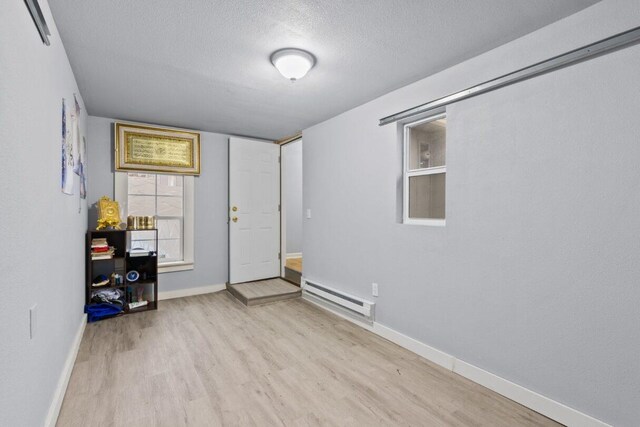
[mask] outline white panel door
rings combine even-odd
[[[230,284],[276,277],[280,276],[280,214],[279,210],[280,196],[279,146],[276,144],[240,138],[229,138],[229,248],[230,252],[229,279]]]

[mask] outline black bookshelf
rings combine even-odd
[[[141,312],[158,309],[158,233],[156,228],[151,230],[88,230],[86,237],[86,286],[85,295],[86,305],[97,303],[93,298],[97,291],[108,289],[119,289],[123,294],[124,310],[119,315]],[[93,259],[91,247],[93,239],[105,238],[109,246],[114,248],[113,253],[109,259]],[[141,252],[132,251],[131,244],[136,233],[144,233],[144,239],[152,243],[153,250]],[[102,286],[93,286],[94,279],[103,274],[111,282]],[[142,301],[147,301],[146,305],[130,308],[129,304],[137,302],[139,294]],[[127,273],[132,271],[138,272],[139,277],[132,281],[128,280]],[[121,277],[121,283],[116,283],[112,278],[113,273]]]

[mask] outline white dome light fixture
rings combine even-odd
[[[285,48],[274,52],[271,56],[271,61],[274,66],[284,77],[289,79],[293,82],[305,76],[310,69],[315,65],[315,57],[310,53],[301,49],[291,48]]]

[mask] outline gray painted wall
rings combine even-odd
[[[286,228],[286,249],[289,254],[302,252],[303,230],[303,214],[302,193],[303,187],[302,158],[303,144],[302,139],[294,142],[287,144],[282,147],[282,182],[283,206],[285,210]]]
[[[580,46],[640,25],[640,8],[635,0],[605,1],[528,36],[366,104],[304,131],[304,207],[313,209],[312,219],[304,219],[305,277],[371,300],[371,281],[380,283],[376,312],[378,322],[472,364],[609,423],[622,426],[635,426],[640,418],[640,330],[638,320],[640,297],[640,214],[640,143],[640,95],[640,45],[453,105],[448,110],[446,227],[410,226],[399,223],[402,199],[402,154],[397,125],[377,127],[380,118]]]
[[[201,175],[195,178],[195,237],[194,270],[178,272],[163,273],[159,280],[159,291],[170,291],[226,283],[228,276],[228,161],[228,135],[201,132]],[[90,116],[88,120],[89,137],[92,142],[89,151],[90,164],[88,202],[93,205],[104,195],[114,198],[113,152],[112,123],[116,120]],[[91,227],[95,226],[95,210],[93,208],[88,222]]]
[[[40,2],[51,33],[51,47],[42,43],[24,1],[3,2],[0,16],[0,138],[2,150],[0,156],[1,181],[0,264],[2,291],[0,305],[0,424],[8,426],[32,426],[43,425],[65,362],[83,316],[84,290],[84,237],[87,221],[86,203],[78,198],[78,177],[74,175],[76,195],[63,195],[60,188],[61,162],[61,100],[66,97],[68,110],[74,95],[80,93],[46,1]],[[37,327],[34,339],[30,339],[29,308],[37,303]],[[82,110],[81,131],[86,135],[84,104],[79,96]]]

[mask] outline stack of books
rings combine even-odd
[[[114,255],[115,248],[109,246],[106,238],[93,238],[91,244],[91,256],[92,260],[97,260],[112,259]]]

